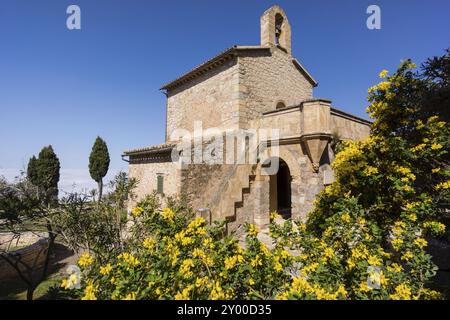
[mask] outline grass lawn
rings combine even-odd
[[[17,280],[17,281],[4,282],[0,284],[0,300],[26,300],[27,291],[26,285],[21,281]],[[63,277],[61,273],[57,272],[49,277],[38,286],[34,292],[33,298],[36,300],[41,299],[46,299],[46,295],[48,291],[52,286],[59,285]]]

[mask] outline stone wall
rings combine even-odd
[[[157,176],[160,175],[164,176],[163,189],[165,195],[175,195],[180,193],[180,175],[179,170],[175,164],[171,162],[163,162],[159,163],[151,163],[129,164],[129,177],[138,179],[138,184],[135,191],[137,197],[135,202],[129,202],[128,206],[130,211],[134,207],[136,203],[147,195],[152,193],[155,190],[157,190]]]
[[[10,232],[0,232],[0,249],[6,250],[8,251],[15,248],[20,248],[28,246],[47,236],[47,232],[23,232],[19,234]]]
[[[332,133],[337,133],[342,140],[361,140],[365,138],[369,135],[370,131],[370,127],[367,121],[360,120],[335,109],[331,111],[331,123]]]
[[[216,165],[192,164],[183,169],[181,175],[181,192],[189,197],[191,205],[195,209],[205,208],[208,207],[213,198],[221,192],[222,183],[227,180],[227,175],[231,172],[233,165]],[[219,196],[223,196],[220,193]]]
[[[313,86],[294,64],[291,57],[281,49],[273,47],[270,55],[263,56],[258,53],[250,53],[245,56],[239,57],[239,92],[242,99],[239,112],[241,126],[246,129],[249,121],[257,118],[264,112],[275,110],[278,103],[283,102],[285,106],[291,106],[298,105],[305,100],[311,99]]]
[[[223,128],[223,129],[231,127],[238,122],[239,115],[237,111],[239,98],[238,94],[239,76],[237,63],[237,57],[195,79],[170,91],[167,102],[167,139],[170,140],[170,136],[173,131],[177,129],[184,129],[189,130],[192,134],[194,127],[194,121],[202,121],[204,129],[211,127]]]
[[[293,108],[282,111],[274,113],[267,114],[263,116],[260,122],[260,128],[271,128],[280,130],[280,138],[283,138],[297,136],[301,133],[301,115],[300,108]]]
[[[33,269],[37,268],[43,264],[45,257],[45,251],[48,245],[48,241],[45,239],[41,239],[33,244],[21,249],[19,249],[10,253],[12,255],[14,255],[24,263],[19,265],[19,267],[22,271],[26,271],[25,265]],[[0,282],[18,277],[17,271],[8,263],[2,258],[0,258]]]

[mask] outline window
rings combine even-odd
[[[278,102],[276,106],[276,109],[281,109],[286,107],[284,103],[282,102]]]
[[[157,178],[157,193],[162,194],[164,193],[164,179],[163,175],[158,175]]]
[[[283,22],[284,20],[282,15],[278,13],[277,13],[275,17],[275,43],[276,45],[280,45],[281,33],[282,35]]]

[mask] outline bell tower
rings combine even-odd
[[[270,8],[264,12],[260,19],[261,29],[261,45],[269,47],[272,46],[276,46],[280,47],[285,50],[287,54],[291,55],[291,28],[285,12],[277,5]]]

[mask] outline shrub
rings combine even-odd
[[[84,260],[80,265],[83,270],[82,289],[78,294],[84,299],[382,299],[439,299],[441,294],[426,287],[437,270],[426,250],[428,237],[441,235],[446,229],[440,221],[450,200],[449,157],[450,136],[447,124],[439,119],[439,113],[433,115],[425,99],[436,89],[426,65],[424,75],[413,72],[415,66],[408,60],[391,77],[385,70],[380,75],[384,81],[369,90],[369,113],[375,119],[372,132],[366,140],[357,142],[342,142],[333,165],[337,181],[320,192],[307,222],[289,221],[282,224],[271,223],[272,248],[258,240],[256,227],[247,224],[245,242],[225,235],[223,225],[219,223],[207,227],[202,217],[193,219],[192,212],[181,202],[169,202],[170,208],[158,210],[156,200],[150,197],[141,202],[132,212],[133,225],[127,242],[120,253],[113,255],[104,263],[96,258]]]

